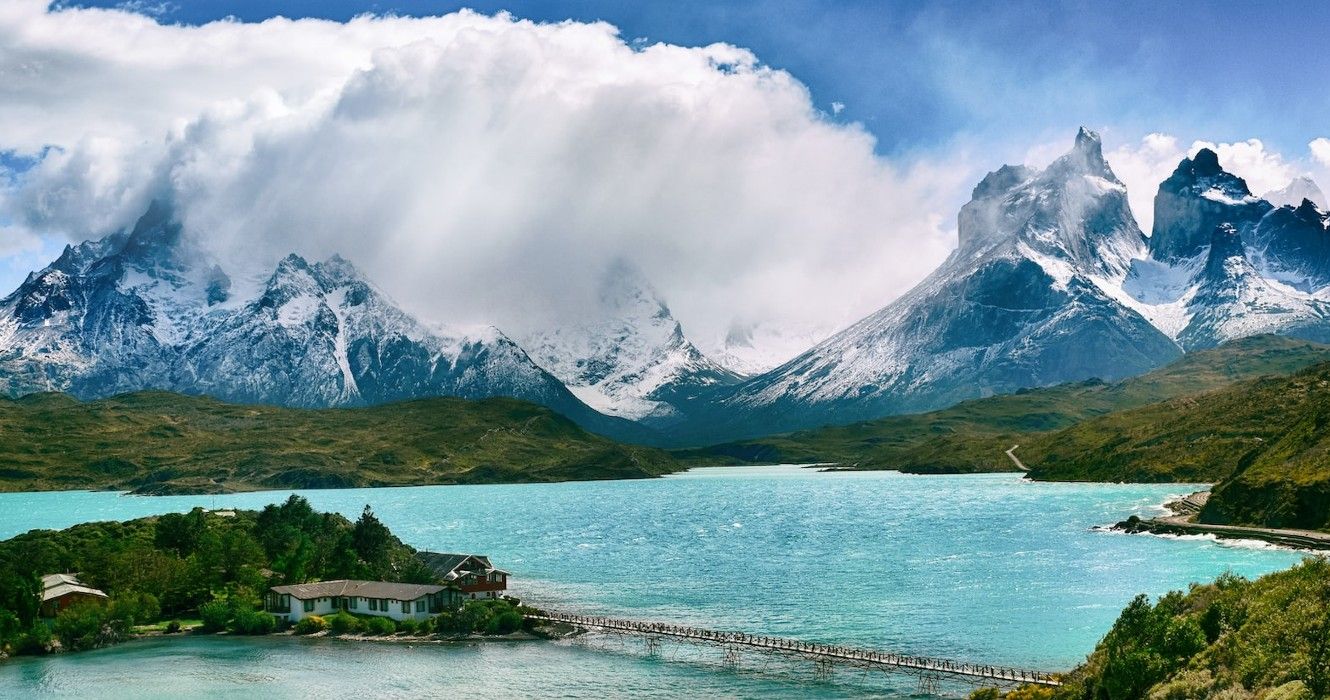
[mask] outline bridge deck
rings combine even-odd
[[[739,646],[800,655],[818,660],[841,662],[1002,682],[1057,686],[1062,684],[1052,674],[1024,669],[967,663],[935,658],[902,655],[888,652],[837,645],[831,645],[777,637],[753,635],[740,632],[727,632],[677,625],[543,611],[539,614],[527,615],[532,619],[570,624],[579,627],[642,635],[658,635],[718,644]]]

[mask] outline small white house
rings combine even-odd
[[[342,610],[355,614],[386,617],[396,620],[423,620],[458,605],[458,592],[440,585],[413,584],[349,580],[348,579],[271,587],[265,598],[265,611],[281,619],[292,623],[311,615],[330,615]]]

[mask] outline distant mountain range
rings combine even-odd
[[[189,241],[168,202],[156,201],[129,230],[70,247],[0,302],[0,393],[13,396],[54,389],[90,399],[141,389],[162,389],[232,401],[306,407],[369,405],[420,397],[517,397],[554,409],[593,431],[628,440],[661,444],[699,444],[940,408],[968,399],[1091,378],[1114,380],[1147,372],[1188,352],[1250,335],[1271,333],[1318,341],[1330,341],[1330,222],[1320,188],[1308,180],[1258,198],[1207,149],[1182,162],[1156,194],[1154,231],[1143,235],[1127,205],[1126,188],[1105,160],[1098,135],[1082,128],[1069,152],[1042,171],[1007,165],[985,176],[959,214],[957,250],[918,286],[885,307],[772,369],[753,348],[752,329],[736,328],[715,358],[701,351],[631,262],[606,270],[598,305],[581,322],[533,331],[515,340],[494,328],[464,329],[430,326],[410,316],[341,257],[315,263],[291,254],[255,284],[241,284]]]

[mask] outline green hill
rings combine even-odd
[[[16,400],[0,400],[0,490],[116,489],[153,494],[186,492],[201,493],[284,488],[324,488],[462,483],[528,482],[653,477],[683,468],[663,450],[621,444],[587,432],[560,415],[542,407],[513,399],[468,400],[440,397],[374,407],[313,410],[227,404],[215,400],[160,392],[140,392],[84,403],[63,394],[35,394]]]
[[[697,449],[674,451],[676,456],[691,464],[754,463],[830,463],[860,469],[895,469],[918,473],[947,473],[1015,470],[1003,451],[1020,442],[1022,459],[1029,453],[1024,445],[1035,434],[1062,429],[1095,417],[1180,396],[1199,393],[1264,375],[1287,374],[1317,363],[1330,361],[1330,346],[1274,336],[1259,336],[1231,342],[1214,349],[1191,353],[1158,370],[1113,384],[1093,380],[968,401],[943,410],[922,414],[898,416],[736,442]]]
[[[1218,481],[1200,517],[1201,522],[1330,530],[1330,366],[1328,362],[1286,377],[1271,377],[1248,381],[1205,394],[1179,398],[1101,417],[1028,442],[1021,451],[1035,478],[1057,480],[1134,481]]]

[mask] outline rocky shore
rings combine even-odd
[[[1285,529],[1199,523],[1195,521],[1208,499],[1211,492],[1201,491],[1165,505],[1172,514],[1155,518],[1143,519],[1134,515],[1114,525],[1113,530],[1136,534],[1143,533],[1173,535],[1211,535],[1221,538],[1255,540],[1298,549],[1321,550],[1330,550],[1330,533],[1306,530]]]

